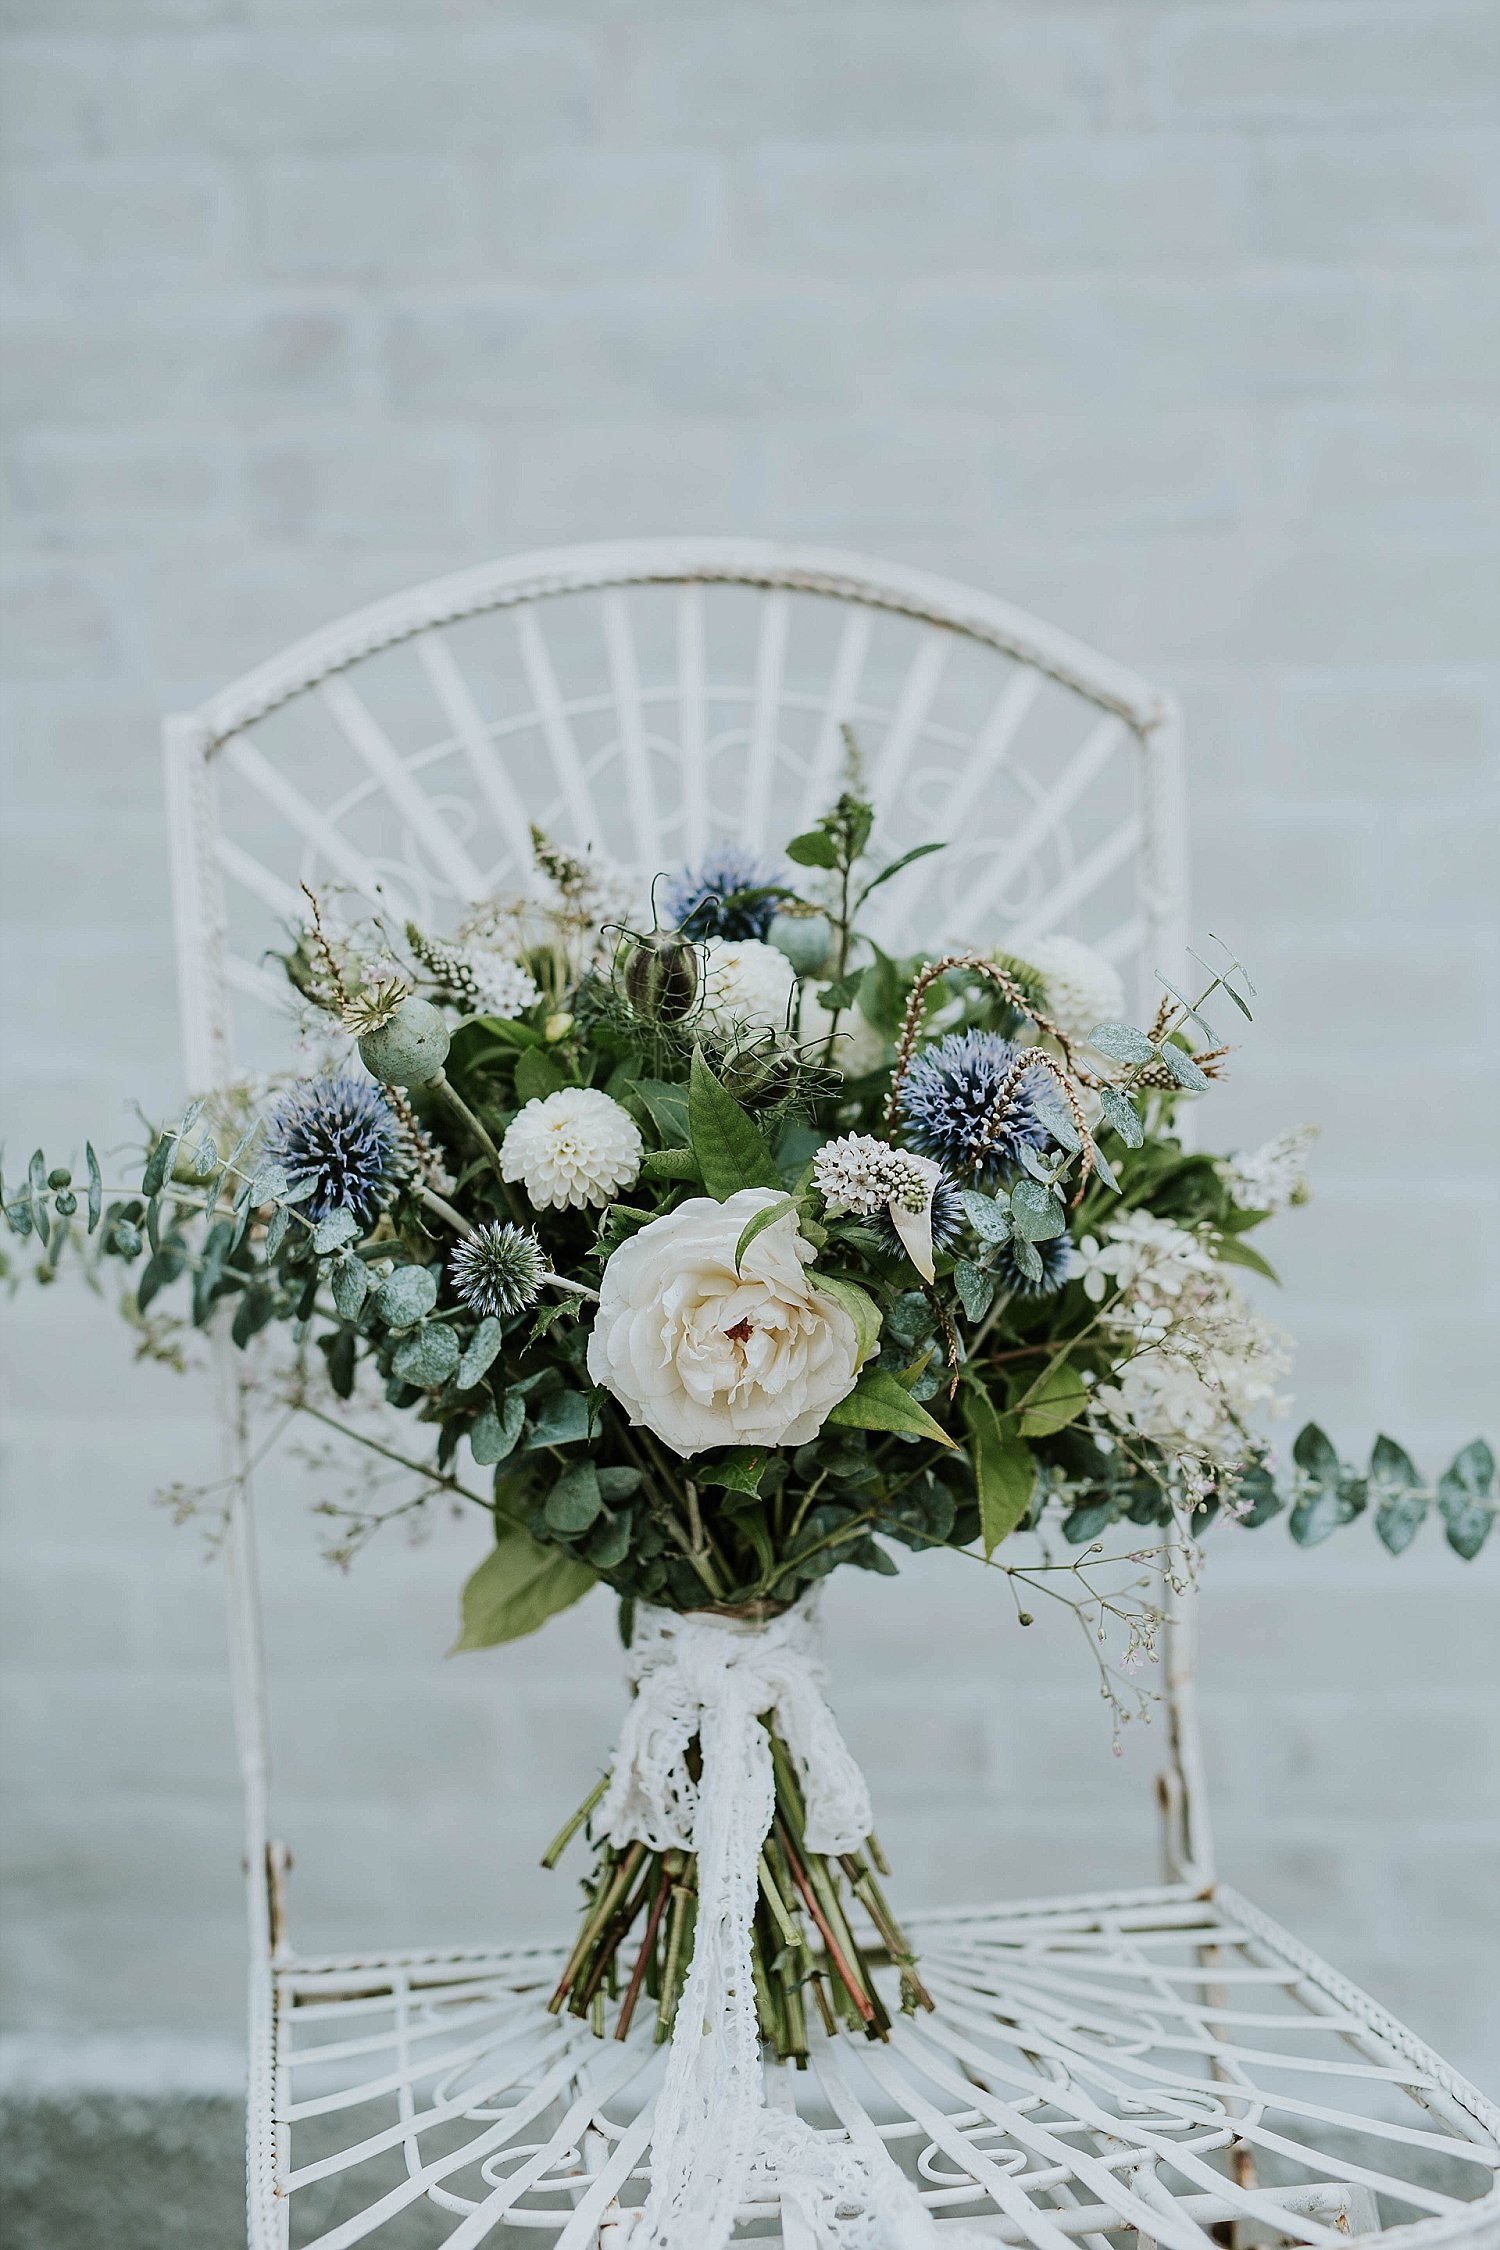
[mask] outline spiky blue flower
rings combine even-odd
[[[449,1274],[457,1294],[467,1306],[485,1316],[508,1317],[536,1302],[547,1267],[536,1233],[509,1223],[483,1223],[454,1249],[449,1259]]]
[[[282,1166],[293,1188],[312,1182],[313,1192],[299,1207],[314,1221],[341,1207],[351,1210],[363,1226],[374,1218],[403,1167],[400,1123],[381,1089],[365,1081],[343,1075],[301,1081],[279,1100],[267,1123],[265,1156]]]
[[[1055,1294],[1073,1275],[1078,1263],[1069,1237],[1065,1234],[1031,1244],[1041,1260],[1041,1279],[1034,1279],[1021,1270],[1012,1241],[1000,1244],[991,1261],[991,1268],[1003,1289],[1019,1297],[1037,1299]]]
[[[1043,1148],[1051,1137],[1036,1105],[1048,1082],[1043,1069],[1028,1070],[1011,1090],[1003,1116],[992,1125],[999,1090],[1024,1052],[995,1032],[971,1030],[949,1034],[916,1056],[901,1085],[899,1108],[908,1144],[957,1175],[991,1185],[1017,1167],[1021,1147]]]
[[[669,920],[686,935],[700,942],[714,936],[736,941],[765,939],[777,907],[774,896],[745,896],[766,891],[777,882],[776,873],[747,848],[725,843],[710,852],[695,869],[683,868],[663,888],[663,904]]]
[[[940,1254],[955,1248],[964,1233],[965,1217],[955,1184],[947,1179],[941,1179],[934,1190],[931,1212],[933,1250]],[[887,1249],[903,1255],[905,1248],[887,1209],[882,1209],[874,1225]]]

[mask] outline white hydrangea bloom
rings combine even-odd
[[[856,1005],[840,1011],[828,1061],[831,1068],[854,1080],[866,1076],[883,1067],[887,1051],[885,1039]],[[811,978],[802,983],[797,1022],[799,1043],[815,1050],[828,1040],[834,1021],[832,1013],[822,1005],[817,994],[825,979]]]
[[[540,999],[540,990],[529,971],[516,961],[475,948],[465,949],[464,959],[473,976],[482,1012],[508,1020],[518,1018]]]
[[[796,977],[787,958],[777,948],[755,939],[735,941],[713,938],[703,947],[702,1018],[710,1027],[723,1031],[786,1028]]]
[[[1085,1292],[1098,1303],[1118,1289],[1123,1294],[1103,1313],[1100,1326],[1120,1355],[1116,1374],[1094,1390],[1093,1416],[1105,1426],[1159,1445],[1168,1453],[1232,1467],[1250,1453],[1258,1424],[1286,1407],[1276,1388],[1291,1366],[1287,1339],[1253,1313],[1242,1292],[1197,1236],[1173,1222],[1135,1211],[1079,1246]]]
[[[1306,1167],[1307,1155],[1320,1130],[1316,1125],[1301,1125],[1285,1132],[1251,1152],[1243,1152],[1220,1162],[1217,1169],[1237,1207],[1274,1214],[1290,1206],[1298,1206],[1310,1200],[1311,1188]]]
[[[522,1183],[533,1206],[539,1209],[602,1206],[635,1180],[644,1153],[641,1133],[626,1109],[598,1089],[568,1088],[526,1104],[510,1125],[501,1144],[502,1174],[507,1181]]]
[[[1042,937],[1025,944],[1025,959],[1040,972],[1046,986],[1049,1014],[1071,1041],[1086,1043],[1089,1033],[1102,1022],[1121,1020],[1127,1003],[1123,981],[1117,969],[1093,948],[1075,938],[1060,933]]]

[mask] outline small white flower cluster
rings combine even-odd
[[[462,957],[472,977],[480,1012],[507,1020],[517,1019],[540,999],[540,990],[530,973],[521,964],[502,955],[488,953],[476,948],[465,948]]]
[[[1118,970],[1092,947],[1066,934],[1051,934],[1024,944],[1024,957],[1040,974],[1045,985],[1049,1014],[1070,1041],[1086,1043],[1090,1032],[1104,1022],[1120,1020],[1125,1010],[1125,989]]]
[[[786,1030],[796,978],[790,963],[779,949],[756,939],[734,941],[712,938],[703,947],[702,1020],[712,1028],[728,1033],[741,1030]]]
[[[1114,1378],[1094,1388],[1094,1418],[1122,1435],[1148,1440],[1174,1457],[1230,1468],[1246,1458],[1258,1423],[1286,1407],[1276,1388],[1291,1367],[1287,1338],[1255,1315],[1242,1293],[1196,1235],[1168,1220],[1135,1211],[1079,1246],[1086,1293],[1100,1302],[1111,1283],[1123,1293],[1101,1316],[1101,1327],[1123,1356]]]
[[[634,1181],[640,1170],[644,1144],[638,1126],[626,1110],[602,1091],[589,1088],[568,1088],[526,1104],[511,1123],[501,1143],[502,1177],[522,1184],[534,1208],[601,1207]]]
[[[1311,1124],[1289,1129],[1252,1152],[1242,1152],[1219,1163],[1216,1167],[1236,1207],[1275,1214],[1289,1207],[1305,1204],[1312,1194],[1305,1161],[1320,1128]]]
[[[826,1142],[814,1158],[814,1182],[831,1210],[867,1217],[876,1215],[893,1203],[912,1214],[925,1210],[931,1194],[932,1174],[938,1169],[929,1161],[898,1150],[877,1136],[854,1133]]]

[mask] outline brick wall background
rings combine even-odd
[[[1139,0],[776,6],[631,0],[8,0],[5,957],[11,1159],[176,1093],[156,719],[355,602],[492,553],[593,536],[703,528],[835,540],[975,579],[1091,638],[1187,698],[1199,898],[1254,966],[1266,1002],[1218,1127],[1243,1143],[1304,1116],[1325,1121],[1315,1206],[1280,1227],[1285,1319],[1302,1337],[1298,1400],[1355,1445],[1384,1423],[1433,1459],[1497,1418],[1495,743],[1493,382],[1497,158],[1484,126],[1496,16],[1481,0]],[[238,2018],[238,1844],[217,1592],[196,1540],[149,1506],[151,1488],[212,1458],[201,1394],[136,1368],[110,1311],[61,1288],[6,1315],[5,1824],[11,2071],[202,2085],[231,2073]],[[1496,1553],[1465,1569],[1429,1534],[1398,1565],[1362,1525],[1308,1559],[1277,1528],[1215,1548],[1205,1623],[1206,1704],[1225,1869],[1490,2084],[1500,2081]],[[592,1776],[619,1707],[607,1612],[590,1604],[529,1645],[441,1666],[469,1525],[368,1560],[347,1587],[316,1561],[295,1463],[268,1480],[277,1645],[297,1934],[338,1945],[540,1928],[568,1910],[567,1882],[535,1871],[536,1848]],[[1082,1659],[1038,1630],[1024,1645],[987,1585],[950,1560],[834,1590],[835,1676],[909,1901],[1102,1882],[1148,1870],[1150,1744],[1113,1767]]]

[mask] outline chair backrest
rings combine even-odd
[[[1068,636],[979,590],[839,551],[690,537],[546,551],[469,570],[381,601],[296,644],[165,728],[186,1074],[194,1091],[284,1060],[286,986],[264,960],[305,906],[298,885],[339,886],[388,913],[440,931],[483,896],[528,885],[533,823],[565,846],[595,845],[645,881],[727,839],[772,851],[837,793],[850,727],[880,816],[875,843],[892,853],[932,838],[948,845],[882,891],[877,935],[894,950],[956,941],[1024,947],[1028,937],[1071,929],[1119,964],[1145,1007],[1154,1004],[1156,971],[1180,969],[1186,897],[1178,712],[1172,698]],[[1180,1621],[1170,1691],[1180,1750],[1169,1786],[1179,1868],[1202,1863],[1188,1828],[1193,1803],[1188,1625]],[[241,1674],[258,1697],[254,1646],[237,1651]]]

